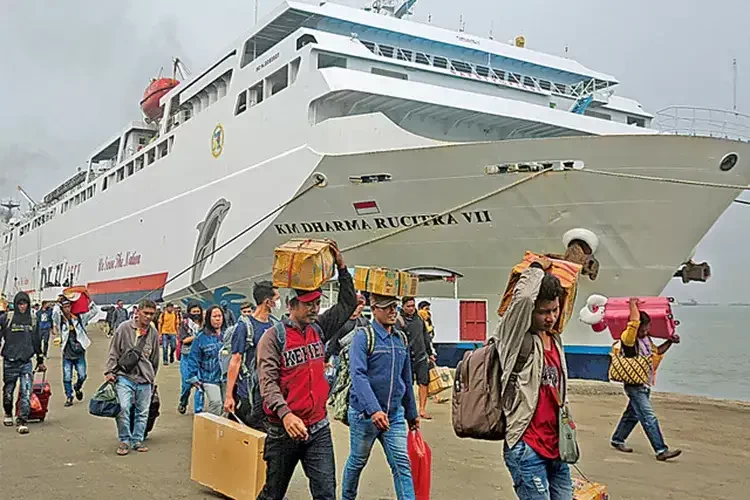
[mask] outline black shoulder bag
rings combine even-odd
[[[141,358],[147,337],[148,337],[150,332],[148,332],[140,337],[136,345],[130,348],[121,355],[118,360],[118,366],[119,370],[125,373],[131,373],[137,366]]]

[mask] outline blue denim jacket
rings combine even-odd
[[[355,333],[349,353],[352,385],[350,395],[350,407],[356,411],[364,413],[368,418],[378,411],[383,411],[391,417],[395,415],[400,408],[404,408],[407,420],[415,420],[418,415],[413,391],[411,365],[408,345],[405,345],[398,335],[390,334],[376,321],[372,322],[375,334],[375,342],[373,352],[368,357],[366,332],[363,328]]]
[[[223,345],[221,336],[215,334],[204,330],[194,338],[187,360],[186,383],[191,384],[198,382],[204,383],[219,384],[222,382],[222,373],[219,355]]]

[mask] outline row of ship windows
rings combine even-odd
[[[150,149],[136,158],[132,161],[105,176],[102,181],[101,191],[105,191],[112,185],[119,182],[168,155],[173,145],[174,137],[170,136],[167,140],[164,140],[155,147]],[[94,197],[97,191],[96,184],[91,184],[86,189],[82,190],[64,201],[60,206],[60,214],[65,213],[72,208]],[[19,231],[19,236],[22,236],[51,220],[57,213],[57,207],[54,207],[52,210],[36,218],[32,221],[22,226]],[[7,244],[13,236],[6,235],[5,242]]]

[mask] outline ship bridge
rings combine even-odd
[[[357,40],[378,56],[440,67],[461,74],[475,75],[480,79],[499,79],[527,87],[576,99],[582,99],[613,87],[619,83],[614,77],[588,69],[576,61],[454,31],[327,3],[317,6],[288,1],[274,11],[260,29],[245,42],[242,53],[241,68],[260,57],[297,30],[304,27],[346,36]]]

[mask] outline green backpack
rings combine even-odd
[[[364,330],[366,334],[367,344],[367,352],[368,356],[373,353],[375,345],[375,333],[372,326],[369,322],[365,327],[357,327],[354,331],[349,342],[341,349],[339,356],[339,366],[335,384],[335,388],[331,396],[334,419],[339,421],[349,426],[348,415],[351,386],[352,386],[350,370],[350,359],[349,352],[354,335],[359,331]],[[408,350],[408,340],[405,334],[398,329],[394,329],[401,339]],[[342,344],[347,339],[348,335],[342,338]]]

